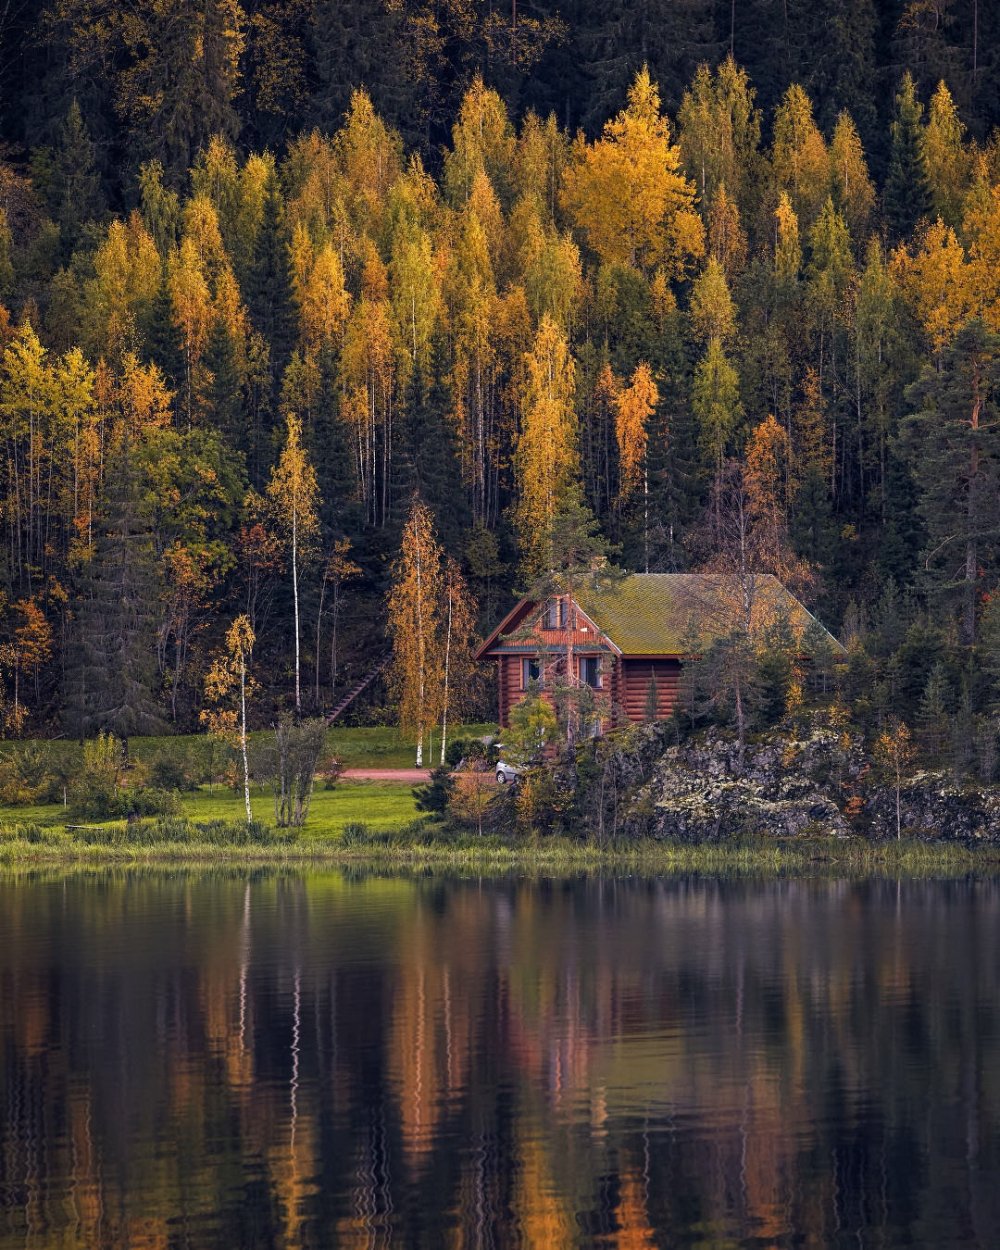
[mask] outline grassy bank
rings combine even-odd
[[[349,824],[361,822],[380,830],[399,829],[417,816],[411,783],[349,781],[327,790],[321,780],[316,786],[303,838],[324,840],[337,835]],[[332,728],[327,733],[327,751],[346,768],[394,769],[414,767],[415,745],[394,726],[367,728]],[[206,735],[133,738],[129,744],[131,759],[147,769],[163,758],[183,761],[185,773],[204,780],[223,773],[228,752]],[[243,813],[243,795],[218,781],[179,793],[182,814],[194,821],[241,820]],[[64,740],[0,741],[0,756],[14,751],[37,755],[42,767],[61,777],[67,777],[82,766],[81,744]],[[47,829],[80,823],[71,809],[58,802],[0,805],[0,828],[31,823]],[[251,789],[255,817],[266,822],[273,820],[273,799],[269,790],[256,786]],[[480,737],[496,729],[488,724],[457,726],[451,739]],[[436,763],[436,756],[428,752],[428,764]]]
[[[343,781],[330,790],[318,786],[314,793],[302,840],[308,842],[336,837],[348,825],[361,822],[380,830],[398,829],[410,823],[417,815],[411,785],[387,782]],[[243,816],[243,798],[224,786],[217,785],[183,793],[180,798],[184,816],[195,822],[222,821],[240,821]],[[79,821],[60,804],[37,804],[28,806],[0,807],[0,829],[29,824],[45,829],[57,830],[78,825]],[[267,823],[273,822],[273,801],[270,793],[253,786],[252,801],[255,818]]]
[[[319,838],[305,836],[287,844],[231,846],[191,841],[143,845],[0,839],[0,867],[101,866],[325,866],[380,872],[446,871],[477,874],[532,873],[562,875],[589,872],[652,874],[681,873],[790,876],[869,875],[900,877],[931,877],[1000,874],[1000,847],[970,849],[958,845],[905,842],[874,845],[861,839],[767,840],[740,846],[691,846],[649,842],[601,847],[558,837],[527,841],[469,838],[437,842],[412,825],[407,830],[379,835]]]

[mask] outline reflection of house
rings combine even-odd
[[[506,727],[510,710],[536,681],[540,687],[566,684],[567,663],[572,665],[573,683],[591,685],[607,716],[617,710],[632,722],[647,719],[655,709],[656,719],[668,717],[675,703],[683,659],[742,626],[749,596],[752,629],[783,617],[806,655],[822,641],[839,654],[841,646],[773,575],[757,575],[749,588],[723,576],[687,574],[634,574],[543,603],[523,598],[482,644],[476,658],[497,660],[500,724]]]

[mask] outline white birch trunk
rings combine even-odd
[[[241,733],[241,750],[243,767],[244,795],[247,822],[249,825],[252,821],[248,760],[246,708],[246,660],[245,655],[241,655],[240,664]]]
[[[425,668],[426,662],[423,611],[422,554],[418,549],[416,561],[417,601],[418,691],[418,734],[416,748],[416,768],[422,768],[423,762],[424,712],[426,693]]]
[[[452,632],[453,595],[451,586],[449,587],[448,596],[448,614],[446,636],[443,689],[442,716],[442,730],[440,754],[440,763],[443,768],[446,762],[447,732],[448,728],[449,694],[450,662],[450,648]]]
[[[295,649],[295,704],[297,716],[301,714],[300,670],[300,645],[299,604],[297,574],[297,506],[293,498],[292,513],[292,560],[294,615]]]

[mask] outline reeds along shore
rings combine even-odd
[[[298,869],[321,867],[380,872],[437,871],[443,872],[572,874],[581,872],[658,874],[695,872],[811,876],[831,874],[863,874],[922,877],[1000,873],[1000,847],[976,848],[953,844],[906,841],[876,844],[860,839],[761,840],[737,845],[688,846],[666,842],[645,842],[601,846],[560,838],[517,841],[489,838],[444,842],[387,839],[325,842],[307,840],[267,845],[230,845],[194,842],[172,842],[153,845],[67,841],[28,841],[22,838],[0,839],[1,869],[137,867],[244,868],[268,867]]]

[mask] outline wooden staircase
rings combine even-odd
[[[325,718],[328,725],[333,724],[347,709],[352,703],[384,670],[388,664],[390,657],[389,653],[385,653],[378,659],[376,663],[341,699],[330,713]]]

